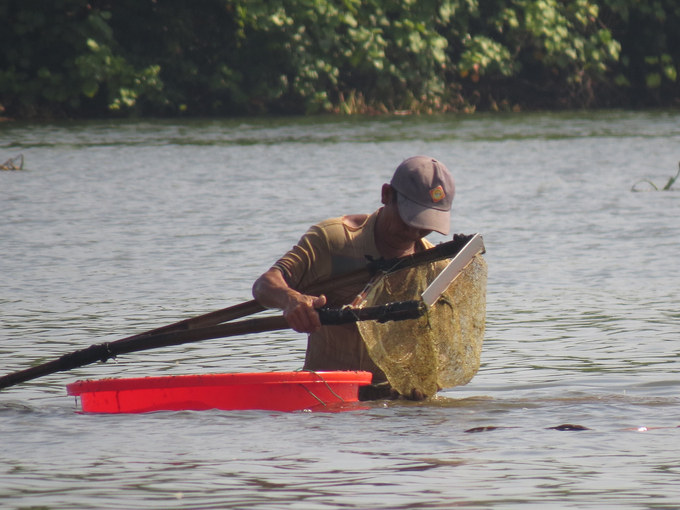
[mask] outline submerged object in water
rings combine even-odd
[[[23,168],[24,160],[23,153],[13,158],[9,159],[0,165],[0,170],[20,170]]]
[[[322,372],[301,371],[295,372],[241,373],[167,376],[120,379],[107,379],[78,381],[67,386],[68,395],[80,396],[82,411],[96,413],[141,413],[155,411],[203,410],[213,409],[230,410],[243,410],[254,409],[278,411],[318,410],[358,401],[358,387],[370,384],[373,375],[369,372],[355,371],[336,371]]]

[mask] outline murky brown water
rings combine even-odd
[[[379,206],[379,189],[402,159],[422,152],[443,160],[458,179],[452,231],[484,235],[488,273],[486,337],[480,371],[467,386],[443,392],[435,401],[379,403],[364,410],[338,414],[247,412],[184,412],[129,416],[92,416],[77,414],[64,386],[75,379],[187,373],[293,370],[302,366],[306,339],[290,331],[218,340],[126,356],[114,362],[51,376],[0,393],[0,505],[4,508],[188,508],[518,508],[676,508],[680,506],[680,428],[679,374],[680,192],[632,193],[633,182],[645,177],[661,185],[677,172],[680,155],[680,116],[672,113],[612,113],[601,114],[302,119],[229,121],[0,125],[0,161],[23,152],[26,172],[0,172],[0,361],[3,374],[84,347],[248,300],[252,282],[315,221],[345,213],[371,212]],[[549,428],[569,422],[590,430],[560,431]],[[477,427],[497,427],[481,433],[465,432]]]

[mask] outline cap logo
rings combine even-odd
[[[440,185],[433,189],[429,192],[431,196],[433,201],[436,203],[442,200],[446,196],[443,189],[441,185]]]

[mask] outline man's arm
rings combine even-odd
[[[283,310],[283,314],[291,328],[299,332],[310,333],[318,331],[321,326],[318,313],[314,310],[327,304],[325,296],[311,296],[303,294],[289,287],[282,275],[281,271],[275,268],[271,268],[256,280],[252,290],[254,298],[263,306],[267,308],[277,308]]]

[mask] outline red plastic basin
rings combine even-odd
[[[80,397],[82,411],[94,413],[139,413],[155,411],[202,410],[214,409],[229,410],[239,410],[256,409],[282,411],[293,411],[311,408],[317,409],[342,403],[358,401],[358,387],[371,383],[372,373],[356,371],[311,372],[294,372],[188,375],[118,379],[84,380],[67,385],[68,394]]]

